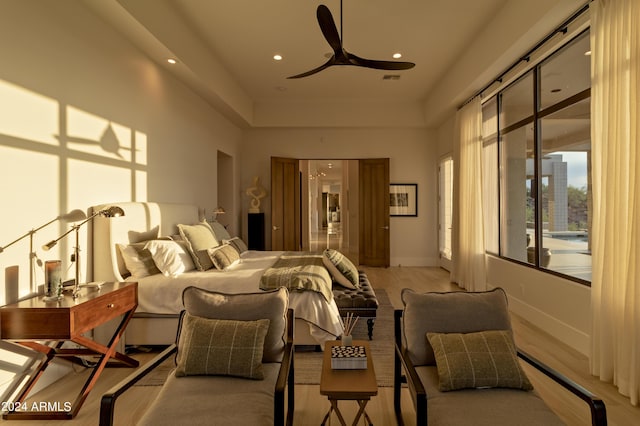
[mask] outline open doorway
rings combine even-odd
[[[234,181],[233,164],[233,157],[221,151],[217,151],[217,200],[213,211],[207,219],[216,220],[220,223],[233,235],[237,232],[236,223],[236,216],[233,186],[229,183]]]
[[[341,251],[348,247],[348,201],[347,197],[348,191],[348,161],[342,160],[315,160],[301,160],[301,170],[305,171],[307,191],[303,190],[303,198],[307,197],[306,204],[306,225],[307,231],[302,239],[308,241],[308,250],[317,251],[327,248],[333,248]]]
[[[389,158],[336,160],[303,160],[291,158],[271,157],[271,250],[322,250],[328,247],[341,247],[341,252],[356,264],[372,266],[389,266],[390,249],[389,202]]]

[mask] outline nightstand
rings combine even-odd
[[[82,288],[79,297],[74,299],[71,294],[66,293],[57,301],[44,301],[41,295],[9,305],[0,308],[0,338],[29,348],[46,356],[20,391],[11,406],[18,408],[3,413],[3,419],[39,420],[44,419],[71,419],[76,415],[104,368],[112,361],[121,366],[138,367],[138,361],[116,351],[116,346],[137,306],[137,282],[104,283],[100,288]],[[49,364],[56,357],[62,357],[69,361],[86,367],[88,362],[79,356],[100,355],[99,359],[74,402],[61,410],[33,409],[27,404],[17,404],[25,401],[28,394]],[[122,320],[106,346],[87,338],[83,334],[123,314]],[[75,343],[78,348],[63,348],[63,344],[68,341]]]

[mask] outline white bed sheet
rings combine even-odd
[[[237,264],[225,271],[221,271],[213,269],[206,271],[191,271],[175,277],[169,277],[159,274],[137,279],[130,278],[126,280],[138,282],[138,304],[137,313],[165,314],[178,314],[183,310],[182,297],[183,290],[190,285],[205,289],[231,294],[259,292],[260,279],[264,271],[275,263],[283,251],[254,251],[250,250],[242,254],[241,261]],[[311,336],[320,343],[333,339],[342,334],[343,326],[337,306],[334,300],[327,301],[321,294],[311,291],[290,291],[289,307],[294,309],[295,317],[304,320],[310,324]]]

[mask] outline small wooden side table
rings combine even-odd
[[[115,282],[104,284],[98,289],[88,287],[81,290],[78,298],[74,299],[70,293],[65,293],[61,299],[54,301],[44,301],[41,295],[37,296],[0,308],[0,339],[9,340],[45,355],[44,359],[19,392],[17,398],[11,405],[18,408],[3,413],[3,418],[29,420],[54,419],[59,420],[72,419],[77,413],[105,367],[111,359],[116,360],[119,366],[138,367],[138,361],[123,354],[116,352],[115,348],[137,306],[137,282]],[[86,366],[86,361],[78,356],[101,354],[99,359],[74,402],[68,407],[63,407],[64,411],[29,409],[29,404],[24,404],[28,394],[49,364],[56,357],[62,357],[72,362]],[[106,347],[82,335],[83,334],[121,315],[125,315]],[[83,348],[62,348],[64,341],[73,342]]]
[[[359,340],[354,340],[353,345],[364,346],[367,357],[367,369],[332,369],[331,364],[331,347],[342,343],[338,341],[334,341],[325,343],[320,384],[320,394],[327,396],[331,406],[321,423],[324,425],[334,410],[342,426],[347,426],[344,418],[338,407],[338,400],[356,400],[359,406],[359,409],[354,419],[352,424],[356,425],[363,414],[369,425],[373,425],[366,411],[366,406],[371,397],[377,395],[378,391],[377,383],[369,345],[367,341]]]

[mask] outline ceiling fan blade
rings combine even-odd
[[[332,57],[324,64],[316,68],[306,72],[288,77],[288,79],[294,79],[306,77],[314,74],[334,65],[350,65],[385,70],[406,70],[414,67],[416,65],[411,62],[389,61],[372,60],[361,58],[348,52],[343,48],[340,34],[339,34],[332,15],[328,7],[324,5],[318,5],[316,14],[319,26],[325,38],[334,51]],[[342,1],[341,3],[341,20],[342,18]]]
[[[350,53],[346,53],[352,65],[384,70],[405,70],[413,68],[416,64],[411,62],[391,61],[386,61],[365,59]]]
[[[342,51],[342,46],[339,34],[331,13],[329,9],[324,5],[319,5],[317,9],[317,19],[321,30],[324,36],[328,43],[336,53]]]
[[[287,79],[294,79],[306,77],[312,75],[321,71],[331,66],[336,64],[335,60],[335,56],[332,56],[327,62],[320,66],[316,68],[306,72],[292,76],[287,77]]]

